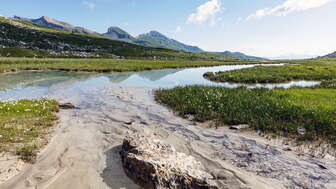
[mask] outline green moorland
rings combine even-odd
[[[50,128],[54,125],[56,120],[58,119],[55,113],[58,111],[58,102],[53,100],[45,99],[38,100],[24,100],[5,102],[0,102],[0,152],[13,152],[17,154],[24,160],[29,162],[34,161],[36,156],[37,150],[43,146],[46,142],[46,138]]]
[[[196,67],[207,66],[229,65],[238,64],[255,64],[260,62],[252,61],[241,61],[237,60],[219,61],[206,61],[202,60],[198,61],[178,60],[134,60],[126,59],[122,60],[112,59],[55,59],[51,58],[47,59],[21,58],[0,58],[0,73],[12,71],[37,70],[48,70],[71,71],[76,71],[99,72],[108,72],[139,71],[159,69],[172,68]]]
[[[155,92],[155,96],[158,101],[168,106],[181,115],[181,116],[192,115],[196,121],[214,121],[220,125],[225,124],[231,125],[242,124],[247,124],[253,129],[262,131],[269,134],[273,134],[296,139],[301,142],[306,141],[316,141],[327,142],[336,148],[336,92],[334,87],[336,82],[330,82],[314,88],[268,89],[249,89],[244,87],[233,89],[221,87],[195,86],[179,87],[171,89],[160,89]],[[305,128],[305,133],[301,135],[298,132],[298,128]],[[327,85],[329,88],[322,88]]]
[[[336,79],[336,59],[313,59],[309,60],[303,60],[287,61],[289,64],[282,66],[269,66],[265,67],[261,66],[250,68],[244,69],[225,72],[220,72],[214,73],[210,72],[205,74],[204,77],[210,80],[220,82],[228,82],[251,83],[274,83],[285,82],[295,80],[325,80]]]

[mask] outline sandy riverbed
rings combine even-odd
[[[62,101],[71,101],[78,105],[80,109],[65,111],[60,112],[60,121],[49,144],[40,154],[37,161],[34,165],[24,165],[16,159],[7,159],[11,156],[4,155],[0,156],[0,167],[5,172],[0,172],[0,189],[24,189],[28,188],[43,189],[77,188],[82,189],[95,188],[99,189],[108,188],[116,189],[123,188],[133,189],[138,187],[125,175],[120,162],[119,152],[124,136],[135,132],[149,134],[154,133],[163,140],[174,145],[177,150],[193,156],[204,164],[210,173],[218,176],[221,188],[251,188],[255,189],[288,188],[321,188],[336,189],[336,163],[333,157],[327,157],[323,159],[315,159],[307,155],[297,156],[295,151],[288,152],[282,150],[286,147],[280,143],[270,141],[250,133],[243,133],[223,128],[217,129],[199,125],[195,125],[192,121],[184,120],[154,101],[150,88],[122,87],[113,87],[99,91],[94,95],[76,99],[69,98],[65,95],[58,97]],[[324,165],[326,170],[317,165]]]

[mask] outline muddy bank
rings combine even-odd
[[[90,188],[140,188],[124,174],[119,153],[124,137],[136,133],[149,134],[155,134],[160,140],[173,145],[178,152],[182,152],[193,157],[204,165],[207,172],[220,178],[220,188],[254,188],[258,189],[281,188],[336,188],[336,167],[334,157],[327,157],[323,159],[315,159],[308,155],[298,156],[295,151],[285,151],[286,146],[276,142],[272,142],[253,134],[243,133],[225,128],[216,129],[200,125],[196,125],[192,122],[176,116],[170,111],[154,101],[150,88],[122,87],[113,87],[107,89],[87,92],[79,90],[78,95],[70,95],[71,91],[59,93],[55,97],[62,101],[71,102],[78,105],[78,109],[61,111],[59,126],[55,129],[54,136],[45,150],[41,152],[35,165],[25,165],[20,173],[0,185],[0,189],[24,188],[46,188],[50,189],[67,188],[79,188],[83,189]],[[318,165],[323,165],[325,169]]]

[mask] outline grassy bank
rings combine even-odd
[[[241,61],[237,60],[223,61],[197,61],[175,60],[169,60],[165,61],[161,60],[127,60],[105,59],[45,59],[23,58],[0,58],[0,72],[16,71],[29,70],[49,70],[72,71],[102,72],[108,72],[139,71],[159,69],[172,68],[196,67],[207,66],[229,65],[238,64],[253,64],[259,62],[251,61]]]
[[[198,121],[204,121],[213,120],[218,123],[234,125],[239,124],[248,124],[251,128],[265,132],[283,136],[296,138],[300,141],[314,141],[318,140],[327,141],[335,146],[336,144],[336,125],[335,121],[336,115],[336,94],[334,89],[322,89],[324,88],[314,89],[309,88],[275,89],[271,90],[265,89],[249,89],[245,88],[229,89],[221,87],[191,86],[186,87],[178,87],[173,89],[165,90],[165,89],[156,91],[155,95],[157,100],[167,105],[182,116],[191,115]],[[305,133],[301,135],[298,132],[298,128],[305,128]]]
[[[13,152],[19,155],[23,160],[28,161],[34,161],[36,156],[37,150],[41,147],[46,143],[46,136],[49,132],[49,128],[54,125],[57,118],[55,114],[58,110],[58,104],[55,100],[42,99],[40,100],[25,100],[6,102],[0,102],[0,151]]]
[[[238,70],[231,71],[227,72],[207,73],[204,76],[208,79],[213,81],[222,82],[228,82],[251,83],[274,83],[285,82],[295,80],[325,80],[336,79],[336,59],[318,59],[314,60],[310,60],[292,61],[289,63],[295,63],[283,66],[273,66],[265,67],[261,66],[257,67]]]

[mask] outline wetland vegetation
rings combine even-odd
[[[11,152],[18,154],[23,160],[30,162],[35,160],[36,154],[39,148],[41,148],[46,142],[46,138],[51,128],[55,123],[55,121],[59,118],[55,115],[58,110],[58,102],[54,100],[44,99],[38,100],[22,100],[16,101],[0,102],[0,151]]]
[[[257,64],[262,63],[261,62],[255,61],[228,60],[224,61],[220,61],[212,60],[213,61],[205,60],[192,61],[188,60],[155,60],[137,59],[139,60],[131,59],[94,59],[54,58],[39,59],[35,58],[0,58],[0,72],[21,71],[38,70],[75,71],[98,72],[116,72],[139,71],[173,68],[200,67],[210,66],[229,65]],[[266,63],[272,63],[271,61]]]
[[[297,80],[327,80],[336,79],[336,59],[314,59],[310,60],[304,60],[288,61],[289,64],[282,66],[259,66],[251,68],[244,69],[225,72],[220,72],[214,73],[210,72],[205,74],[204,77],[212,81],[221,82],[228,82],[251,83],[277,83],[290,81]]]
[[[336,125],[335,121],[336,115],[336,100],[335,102],[336,94],[334,89],[320,87],[318,88],[312,88],[268,89],[250,89],[243,87],[232,89],[221,87],[199,86],[188,86],[184,87],[178,87],[171,89],[160,89],[155,92],[155,96],[158,101],[166,105],[183,116],[192,115],[196,121],[213,121],[220,125],[230,125],[247,124],[252,128],[263,132],[297,139],[299,141],[327,141],[335,147],[336,143]]]

